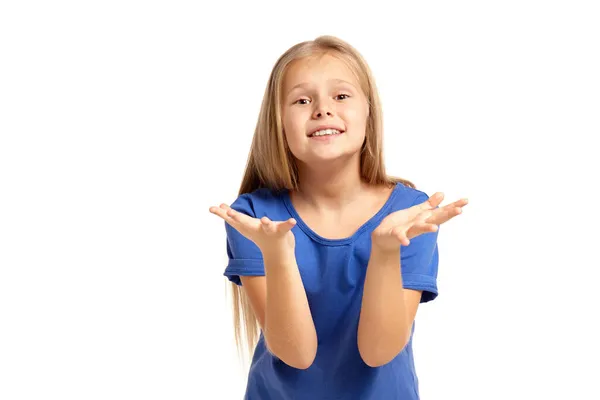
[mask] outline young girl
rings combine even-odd
[[[382,114],[377,90],[368,65],[352,46],[333,36],[325,36],[294,45],[279,58],[272,71],[265,94],[239,195],[231,206],[210,207],[210,211],[226,221],[228,265],[223,273],[233,284],[237,342],[240,347],[240,319],[244,323],[250,349],[254,348],[245,397],[250,400],[319,399],[419,399],[419,393],[412,352],[412,337],[418,304],[436,299],[438,260],[437,236],[439,225],[460,214],[468,200],[462,199],[440,208],[444,195],[439,192],[430,197],[407,180],[389,177],[385,171],[382,146]]]

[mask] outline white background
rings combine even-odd
[[[409,179],[426,193],[445,192],[445,203],[467,196],[470,201],[463,214],[440,228],[439,298],[419,308],[414,346],[422,399],[547,399],[599,398],[598,257],[598,145],[593,145],[600,133],[600,15],[593,1],[476,1],[376,2],[207,2],[152,1],[52,2],[5,1],[0,10],[0,399],[241,399],[245,386],[246,367],[236,358],[226,277],[225,231],[222,222],[207,209],[236,197],[268,75],[278,56],[295,43],[331,33],[349,42],[365,56],[375,75],[384,106],[387,172]]]

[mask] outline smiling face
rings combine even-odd
[[[326,54],[321,57],[311,57],[295,61],[290,64],[284,76],[282,88],[281,107],[284,133],[291,152],[297,159],[306,164],[312,165],[343,158],[359,157],[361,148],[364,141],[369,110],[367,100],[355,76],[347,65],[337,57]],[[315,131],[323,128],[333,128],[339,132],[331,135],[331,130],[312,136]]]

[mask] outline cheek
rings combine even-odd
[[[295,155],[297,152],[300,145],[299,141],[298,130],[298,126],[294,123],[294,119],[289,114],[285,116],[282,116],[283,132],[284,137],[287,144],[291,152]]]
[[[299,115],[292,113],[288,113],[282,116],[282,120],[284,132],[286,137],[288,141],[292,141],[297,140],[299,135],[304,135],[304,127],[300,120]]]
[[[368,107],[353,107],[348,109],[344,111],[345,118],[347,122],[351,123],[353,127],[357,129],[362,130],[366,127],[368,116],[368,111],[369,113]]]

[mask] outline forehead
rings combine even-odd
[[[338,58],[327,54],[320,56],[314,56],[307,58],[296,60],[289,65],[285,73],[283,81],[283,90],[285,94],[299,85],[309,86],[316,85],[339,84],[339,80],[346,81],[358,88],[360,87],[355,75],[349,66],[344,62]]]

